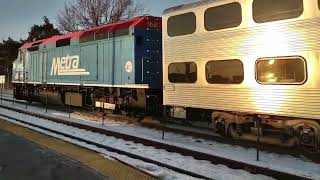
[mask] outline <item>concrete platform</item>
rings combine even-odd
[[[83,180],[88,179],[92,180],[99,179],[152,179],[154,178],[136,169],[114,160],[105,159],[103,156],[95,152],[66,142],[61,140],[44,135],[26,128],[15,125],[6,121],[0,120],[0,179],[22,179],[43,180],[41,179],[63,180],[67,179],[70,180]]]

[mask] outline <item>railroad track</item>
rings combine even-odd
[[[68,121],[40,114],[2,105],[0,105],[0,108],[6,109],[12,111],[46,120],[57,123],[89,131],[124,140],[141,144],[147,147],[151,147],[168,151],[168,152],[181,154],[183,156],[188,156],[192,157],[197,160],[203,160],[208,161],[216,165],[224,165],[232,169],[240,169],[245,170],[253,174],[259,174],[264,175],[278,179],[305,179],[307,178],[271,169],[246,163],[225,158],[201,152],[196,151],[181,147],[147,139],[113,131],[90,126],[89,126],[75,122]],[[198,178],[207,179],[211,178],[192,172],[172,166],[156,160],[141,156],[108,146],[84,139],[67,134],[45,127],[6,115],[0,113],[0,116],[15,120],[16,121],[54,133],[62,135],[85,143],[94,145],[98,147],[103,148],[109,151],[118,153],[132,158],[137,159],[170,169],[174,171],[194,177]]]
[[[6,94],[2,94],[2,97],[0,94],[0,97],[8,99],[11,98],[12,100],[13,95]]]
[[[186,130],[183,128],[176,128],[176,124],[172,126],[169,123],[163,124],[146,123],[142,122],[141,125],[150,128],[163,131],[176,133],[204,139],[221,143],[239,146],[246,148],[257,148],[257,143],[252,141],[240,140],[236,140],[226,137],[221,136],[218,134],[212,134],[214,135],[204,133],[200,133],[198,128],[195,127],[191,129],[198,130],[198,131]],[[264,144],[260,143],[259,147],[261,151],[266,151],[271,152],[282,155],[290,155],[295,157],[300,158],[301,156],[306,157],[310,160],[316,163],[320,163],[320,158],[319,154],[305,152],[289,147],[276,146],[268,144]],[[82,115],[91,119],[92,111],[86,111],[88,110],[83,111],[79,111],[79,108],[71,108],[72,111],[77,111],[79,115]],[[130,121],[133,119],[122,115],[106,115],[110,119],[116,120],[120,119]],[[64,112],[68,112],[68,108],[60,106],[48,106],[49,109],[51,109]],[[25,101],[17,100],[13,100],[9,98],[2,98],[4,101],[13,102],[21,104],[25,104]],[[34,102],[31,106],[40,107],[44,108],[42,104],[34,104]],[[184,125],[179,127],[185,127]]]
[[[13,117],[3,114],[0,113],[0,117],[2,117],[7,118],[26,125],[33,127],[52,133],[72,139],[81,142],[101,148],[107,150],[107,151],[117,153],[131,158],[136,159],[153,164],[166,168],[167,168],[176,172],[190,176],[197,178],[206,179],[212,179],[201,175],[182,169],[157,161],[141,156],[118,149],[114,148],[110,146],[104,145],[75,136],[58,131],[32,123]],[[143,172],[148,174],[150,175],[148,172]],[[113,157],[111,158],[118,159],[114,157]]]

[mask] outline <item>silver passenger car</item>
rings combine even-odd
[[[194,112],[210,112],[213,127],[222,127],[224,132],[237,137],[250,138],[246,134],[257,134],[257,121],[261,120],[264,135],[276,131],[285,136],[288,144],[297,144],[318,149],[320,145],[320,70],[320,30],[320,0],[206,0],[175,7],[165,10],[163,17],[163,61],[164,105],[169,106],[172,117],[186,118]],[[283,144],[283,138],[276,138],[279,143]]]

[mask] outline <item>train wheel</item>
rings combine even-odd
[[[228,135],[229,136],[235,139],[240,139],[240,135],[237,131],[236,126],[236,124],[232,123],[234,124],[230,124],[228,127],[227,133]]]
[[[27,97],[27,99],[26,100],[28,104],[31,104],[32,103],[32,99]]]
[[[315,129],[309,126],[305,125],[306,126],[300,126],[297,130],[297,139],[298,145],[303,151],[311,153],[320,153],[319,144],[319,139],[317,137]]]
[[[214,115],[213,113],[212,117],[212,121],[211,125],[215,133],[218,133],[223,136],[226,136],[226,132],[225,121],[224,117],[219,115]]]

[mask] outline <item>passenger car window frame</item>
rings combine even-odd
[[[177,37],[181,36],[190,35],[195,33],[197,29],[197,17],[195,13],[193,12],[187,12],[185,13],[184,13],[176,15],[170,16],[167,20],[166,25],[167,31],[167,35],[170,37]],[[186,14],[192,14],[194,18],[194,28],[191,30],[193,31],[186,34],[185,33],[179,34],[173,34],[169,32],[169,22],[171,18],[172,20],[172,18],[184,15],[188,15]]]
[[[211,60],[207,62],[206,61],[205,68],[205,76],[206,82],[210,84],[211,85],[239,85],[243,83],[245,76],[244,68],[244,64],[243,64],[242,60],[238,59],[227,59],[225,60]],[[217,62],[220,61],[236,61],[241,62],[242,72],[243,77],[241,82],[239,83],[212,83],[208,81],[207,74],[207,65],[212,62]]]
[[[304,57],[300,56],[279,56],[277,57],[265,57],[257,59],[255,63],[255,76],[256,82],[257,82],[262,85],[302,85],[306,83],[308,79],[308,71],[307,62]],[[276,60],[287,59],[290,58],[295,59],[299,59],[303,62],[304,72],[304,80],[301,82],[296,82],[292,83],[288,82],[260,82],[258,76],[258,62],[260,61],[273,59]]]
[[[198,80],[198,67],[196,63],[192,61],[187,61],[185,62],[173,62],[168,65],[168,73],[167,72],[168,77],[168,81],[173,84],[195,84]],[[169,72],[170,72],[169,68],[170,70],[170,65],[175,64],[181,64],[183,63],[190,63],[195,65],[196,69],[196,80],[193,82],[174,82],[170,81],[170,76],[169,78],[170,73]]]
[[[226,29],[235,28],[241,25],[243,20],[242,13],[242,7],[240,3],[238,2],[233,2],[225,4],[224,4],[217,6],[207,8],[204,13],[204,26],[207,31],[214,31]],[[208,11],[212,10],[213,9],[223,8],[221,7],[225,6],[232,5],[235,4],[239,5],[240,9],[240,19],[241,19],[239,23],[235,26],[230,26],[221,28],[221,27],[219,28],[209,29],[207,25],[207,15]]]
[[[252,5],[252,17],[255,23],[260,24],[266,23],[279,21],[284,20],[286,20],[298,18],[303,14],[304,10],[304,0],[300,0],[298,1],[302,2],[302,9],[301,13],[297,16],[292,17],[288,18],[281,19],[271,20],[270,19],[266,21],[265,20],[261,21],[262,20],[258,21],[256,20],[255,15],[254,6],[255,2],[259,1],[261,0],[253,0]]]

